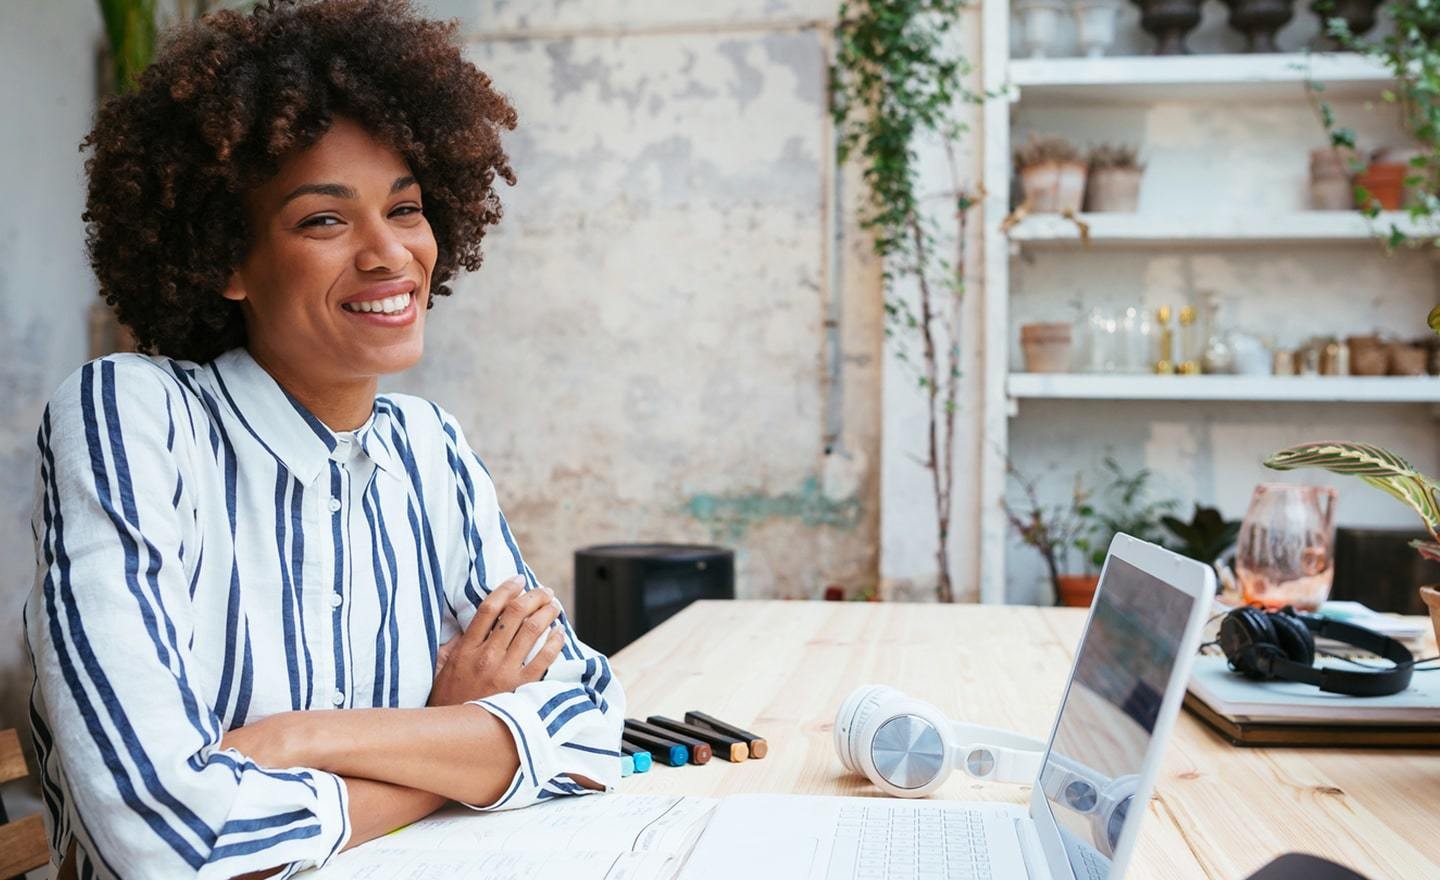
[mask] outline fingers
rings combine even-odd
[[[505,581],[487,595],[481,602],[463,637],[468,644],[477,645],[485,641],[500,615],[513,599],[521,595],[525,585],[524,577],[517,575]]]
[[[510,648],[512,642],[519,637],[524,621],[533,614],[553,603],[553,593],[547,588],[542,588],[522,593],[506,603],[486,641],[491,651],[503,654]],[[530,641],[526,641],[524,647],[528,649]]]
[[[519,625],[507,650],[505,662],[513,668],[523,665],[533,651],[538,650],[552,624],[558,617],[560,612],[559,603],[552,600],[526,617]]]
[[[540,650],[524,667],[522,671],[522,679],[528,683],[538,681],[542,678],[559,655],[563,647],[564,641],[564,633],[559,629],[553,629],[550,633]]]

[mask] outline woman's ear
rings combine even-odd
[[[221,294],[223,298],[239,302],[248,299],[248,294],[239,271],[235,270],[231,274],[227,283]]]

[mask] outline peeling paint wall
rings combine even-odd
[[[826,583],[873,586],[876,572],[880,314],[876,269],[862,255],[846,252],[833,271],[833,148],[825,104],[826,48],[836,4],[831,0],[536,2],[428,0],[434,14],[459,17],[470,56],[518,106],[520,126],[506,141],[520,184],[502,191],[506,217],[487,239],[486,263],[435,309],[424,362],[389,384],[429,396],[456,413],[497,479],[501,500],[533,568],[563,595],[570,593],[575,548],[602,542],[698,541],[736,548],[739,596],[817,596]],[[827,381],[826,319],[836,295],[844,385],[832,397]],[[826,437],[831,405],[839,405],[840,435]]]

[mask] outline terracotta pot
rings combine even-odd
[[[1067,372],[1070,366],[1072,341],[1070,325],[1062,322],[1044,322],[1022,325],[1021,330],[1021,341],[1026,371],[1034,373],[1058,373]]]
[[[1099,580],[1099,575],[1058,575],[1059,593],[1059,604],[1069,607],[1088,607],[1092,604]]]
[[[1309,185],[1311,208],[1318,210],[1350,210],[1354,208],[1353,186],[1349,177],[1348,162],[1352,155],[1351,151],[1330,147],[1310,150],[1310,181]]]
[[[1430,174],[1429,169],[1417,167],[1411,164],[1413,160],[1427,156],[1429,151],[1413,146],[1392,146],[1376,150],[1372,155],[1372,163],[1383,165],[1400,165],[1405,167],[1405,178],[1425,177]],[[1409,207],[1420,204],[1423,200],[1425,187],[1423,179],[1415,185],[1403,185],[1402,206]]]
[[[1032,213],[1062,213],[1066,211],[1079,212],[1082,205],[1088,169],[1086,163],[1079,161],[1062,162],[1048,161],[1020,169],[1025,199]]]
[[[1389,355],[1388,371],[1390,375],[1399,376],[1419,376],[1428,375],[1428,352],[1425,348],[1401,343],[1393,343],[1388,347]]]
[[[1310,205],[1313,210],[1354,210],[1354,187],[1346,177],[1311,180],[1309,184]]]
[[[1134,212],[1138,204],[1138,197],[1143,171],[1138,168],[1101,168],[1090,172],[1087,185],[1086,210],[1096,212]]]
[[[1389,355],[1387,348],[1376,335],[1350,336],[1346,341],[1349,350],[1350,374],[1360,376],[1375,376],[1384,375],[1388,369]]]
[[[1368,168],[1355,177],[1355,184],[1365,189],[1369,195],[1368,201],[1378,201],[1383,210],[1400,210],[1404,201],[1404,183],[1409,171],[1407,165],[1395,163],[1372,163]]]
[[[1144,30],[1157,38],[1154,55],[1190,54],[1185,42],[1185,36],[1200,23],[1202,0],[1133,0],[1141,9],[1141,25]]]
[[[1253,53],[1274,53],[1280,51],[1275,39],[1277,32],[1293,18],[1293,0],[1224,0],[1230,8],[1229,22],[1232,28],[1246,35],[1246,51]]]
[[[1328,21],[1337,18],[1345,21],[1351,34],[1358,37],[1369,31],[1376,24],[1376,11],[1383,0],[1314,0],[1310,7],[1321,20],[1321,32],[1316,41],[1315,47],[1324,51],[1335,51],[1342,48],[1340,41],[1328,35]]]
[[[1440,589],[1435,586],[1422,586],[1419,591],[1422,599],[1428,608],[1431,621],[1435,631],[1437,643],[1440,643]]]

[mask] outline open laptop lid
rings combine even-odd
[[[1129,861],[1169,736],[1179,710],[1215,587],[1212,568],[1120,533],[1111,544],[1037,783],[1031,793],[1030,812],[1052,877],[1067,880],[1118,880]]]

